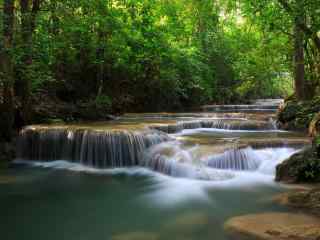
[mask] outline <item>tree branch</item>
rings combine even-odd
[[[314,41],[314,43],[320,53],[320,39],[317,34],[317,32],[313,32],[304,22],[299,22],[298,25],[299,27],[305,34],[306,35]],[[295,14],[294,16],[294,11],[291,7],[286,0],[278,0],[278,1],[284,10],[290,14],[291,16],[296,18]]]

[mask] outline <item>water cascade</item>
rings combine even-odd
[[[62,160],[100,169],[128,167],[142,167],[171,176],[177,177],[207,180],[223,180],[232,178],[240,172],[247,174],[262,171],[269,173],[275,169],[275,165],[289,156],[309,140],[277,130],[273,120],[274,115],[266,113],[247,114],[226,116],[222,115],[218,119],[217,116],[205,117],[200,113],[190,113],[188,114],[176,114],[177,119],[162,119],[161,114],[146,114],[147,118],[154,117],[154,119],[141,119],[136,115],[131,115],[106,123],[102,122],[82,125],[46,125],[30,126],[22,130],[18,139],[17,159],[45,162]],[[254,105],[242,106],[235,105],[227,106],[220,106],[220,109],[254,109],[258,106],[263,110],[273,109],[274,103],[270,100],[266,105],[258,102]],[[173,114],[164,113],[164,117],[172,118]]]
[[[142,163],[142,165],[154,171],[162,173],[170,176],[182,178],[196,179],[207,180],[225,180],[234,177],[233,173],[229,172],[223,172],[218,170],[207,168],[205,161],[196,157],[196,154],[192,153],[197,149],[197,146],[188,149],[184,149],[180,143],[176,142],[167,142],[151,147],[145,154]]]
[[[74,162],[78,162],[85,165],[100,168],[115,167],[134,166],[138,165],[142,154],[148,147],[170,139],[168,136],[157,131],[146,131],[142,132],[128,131],[99,131],[80,129],[27,129],[21,132],[18,145],[17,153],[18,159],[28,160],[43,161],[65,160]]]
[[[232,149],[218,155],[210,157],[207,161],[209,166],[213,168],[222,169],[226,169],[240,171],[252,171],[257,170],[261,162],[260,156],[251,148],[249,147],[250,148],[238,149]]]
[[[254,149],[250,147],[229,149],[221,153],[208,153],[207,156],[201,157],[197,154],[199,150],[199,146],[187,147],[176,141],[169,141],[150,147],[145,153],[141,165],[155,171],[171,176],[182,178],[209,180],[225,180],[234,178],[237,174],[242,172],[251,173],[261,173],[269,175],[273,175],[276,164],[286,159],[297,150],[293,148],[276,148]]]
[[[202,107],[202,110],[208,112],[248,112],[246,113],[253,112],[276,112],[279,106],[280,105],[274,104],[253,104],[249,105],[207,105]]]
[[[178,122],[175,124],[166,124],[150,126],[150,128],[158,130],[167,133],[177,133],[187,129],[211,128],[215,129],[234,130],[249,130],[256,131],[261,130],[259,131],[266,130],[276,130],[276,125],[272,120],[266,121],[249,120],[231,119],[214,119],[210,120],[206,120],[184,121]]]

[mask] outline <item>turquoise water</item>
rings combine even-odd
[[[141,167],[116,169],[96,169],[79,163],[90,165],[91,161],[83,162],[79,159],[69,158],[73,163],[64,161],[42,162],[34,162],[27,160],[28,164],[14,164],[11,169],[0,171],[0,232],[1,240],[216,240],[227,240],[227,234],[223,227],[224,222],[232,217],[246,214],[275,211],[289,211],[285,207],[275,204],[271,199],[277,194],[287,190],[274,182],[275,166],[309,143],[304,135],[274,129],[259,131],[216,129],[186,129],[176,134],[169,134],[167,142],[157,143],[144,151],[136,166],[150,167],[153,171]],[[55,126],[55,128],[68,128],[72,131],[79,128],[85,128],[102,131],[125,130],[122,135],[126,137],[126,131],[145,130],[151,124],[171,124],[190,115],[182,114],[177,116],[168,114],[154,115],[149,116],[131,115],[118,121],[107,123],[98,123],[89,125]],[[85,156],[95,156],[98,162],[109,151],[108,146],[116,152],[114,159],[123,163],[131,155],[125,151],[128,143],[134,148],[144,146],[143,142],[128,137],[129,141],[117,141],[101,147],[98,155],[93,155],[95,144],[100,143],[93,133],[88,152],[77,148]],[[59,135],[52,131],[46,135],[45,128],[52,129],[52,126],[42,126],[44,133],[33,144],[25,144],[26,154],[35,147],[33,156],[50,151],[56,156],[62,156],[59,142],[63,136],[72,139],[76,134]],[[239,163],[238,159],[258,163],[258,168],[249,168],[245,171],[228,167],[224,169],[212,169],[208,163],[220,155],[228,163]],[[246,114],[245,117],[270,122],[268,114]],[[239,118],[244,116],[237,114],[228,114],[217,117]],[[204,116],[193,113],[190,118],[196,120]],[[48,144],[40,145],[46,139]],[[111,166],[128,166],[119,164]],[[206,117],[215,117],[215,114]],[[71,152],[76,150],[70,147]]]
[[[72,171],[50,168],[20,166],[1,173],[1,176],[6,176],[10,181],[0,184],[0,212],[1,240],[41,240],[45,239],[50,240],[121,240],[153,239],[166,240],[223,240],[227,238],[223,228],[224,221],[231,217],[244,214],[268,211],[285,211],[285,208],[275,205],[271,200],[272,196],[283,191],[281,187],[271,181],[263,181],[253,184],[245,184],[241,185],[213,183],[168,177],[140,169],[109,171]]]

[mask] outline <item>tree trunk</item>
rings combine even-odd
[[[0,43],[0,76],[1,80],[0,91],[2,89],[2,93],[3,99],[1,103],[0,110],[0,121],[1,127],[0,138],[5,140],[10,141],[12,137],[12,133],[14,122],[14,93],[13,89],[14,83],[12,61],[11,57],[12,43],[13,33],[14,11],[14,0],[5,0],[3,7],[3,43]]]
[[[296,95],[299,100],[303,100],[305,97],[305,68],[304,63],[305,65],[304,58],[304,34],[299,25],[300,20],[296,18],[295,26],[294,43],[295,59],[294,57],[295,63],[295,91]]]
[[[101,96],[103,92],[104,80],[104,56],[103,35],[100,31],[98,34],[98,39],[99,39],[98,43],[99,45],[96,51],[96,57],[98,62],[97,77],[97,98]]]
[[[97,98],[101,96],[103,94],[104,88],[104,82],[106,77],[106,69],[105,52],[105,45],[107,40],[109,36],[109,34],[105,31],[101,29],[98,29],[98,46],[96,52],[96,58],[98,62],[97,75]],[[109,68],[107,65],[107,70],[109,70]],[[110,72],[108,71],[107,71],[108,74]]]
[[[22,75],[20,81],[20,95],[22,106],[22,116],[25,124],[30,123],[31,117],[31,103],[30,99],[31,91],[31,67],[33,60],[33,46],[32,37],[35,27],[36,16],[39,10],[40,4],[40,0],[33,0],[32,3],[32,9],[30,4],[31,2],[30,0],[20,0],[21,12],[21,30],[23,55],[22,60],[23,65],[21,67],[21,71]]]

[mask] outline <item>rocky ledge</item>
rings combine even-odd
[[[229,239],[262,240],[320,240],[320,219],[309,215],[292,213],[265,213],[263,214],[258,214],[246,215],[232,218],[225,223],[225,229],[231,238]]]
[[[273,200],[279,204],[289,207],[296,211],[293,213],[285,213],[273,212],[269,213],[245,215],[232,218],[225,223],[225,228],[231,239],[262,240],[320,240],[320,189],[319,185],[309,185],[305,186],[299,185],[294,187],[294,190],[276,196]]]

